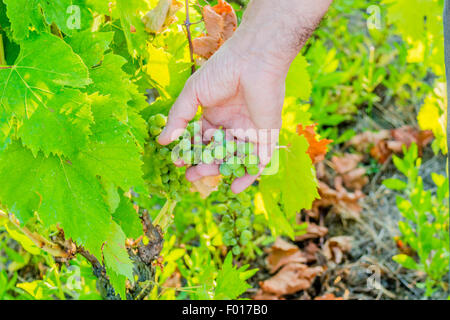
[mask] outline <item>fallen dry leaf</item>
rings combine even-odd
[[[312,223],[308,223],[307,229],[305,234],[299,235],[295,237],[295,241],[302,241],[307,239],[311,239],[323,237],[328,233],[328,228]]]
[[[301,290],[305,290],[310,288],[316,276],[320,275],[324,272],[324,268],[320,266],[312,267],[308,267],[307,265],[299,263],[289,263],[282,268],[276,275],[271,278],[260,283],[261,289],[265,292],[280,296],[295,293]]]
[[[271,274],[276,272],[280,268],[285,265],[292,262],[305,263],[307,262],[307,257],[300,251],[299,247],[286,241],[279,237],[272,246],[267,250],[268,254],[266,261],[268,267]]]
[[[201,197],[204,199],[208,197],[211,193],[218,190],[218,186],[221,182],[222,176],[218,175],[220,176],[211,176],[203,177],[202,179],[195,181],[191,183],[191,192],[199,192]]]
[[[164,285],[165,287],[174,288],[179,288],[182,286],[181,281],[181,275],[179,271],[177,270],[165,281]]]
[[[338,264],[342,262],[344,254],[345,253],[350,251],[352,246],[351,245],[353,238],[348,236],[336,236],[338,237],[333,237],[327,240],[323,247],[322,251],[325,257],[329,260],[333,261]]]
[[[346,153],[341,157],[333,156],[331,160],[331,164],[337,173],[337,174],[341,176],[344,184],[347,188],[355,190],[360,190],[370,181],[366,175],[366,170],[363,168],[358,166],[364,158],[362,155]]]
[[[308,263],[315,262],[317,259],[316,253],[320,251],[319,247],[313,242],[309,242],[305,247],[303,250],[304,253],[306,257]]]
[[[311,125],[304,127],[301,123],[297,127],[297,131],[298,135],[303,135],[307,140],[309,144],[309,147],[307,151],[311,159],[314,164],[319,162],[325,159],[325,156],[327,152],[328,146],[334,140],[323,139],[319,140],[315,129],[317,124]]]
[[[278,296],[278,295],[266,292],[261,289],[259,289],[256,294],[251,298],[254,300],[286,300],[282,297]]]
[[[203,9],[202,14],[207,34],[193,40],[194,53],[203,58],[208,59],[221,47],[221,45],[233,35],[237,27],[237,17],[235,12],[231,5],[229,5],[225,0],[219,0],[217,5],[213,6],[206,5]]]
[[[319,180],[319,193],[321,197],[313,203],[312,211],[318,216],[321,208],[327,208],[331,207],[330,212],[341,215],[343,218],[354,219],[359,218],[362,208],[359,204],[360,199],[364,198],[364,195],[359,189],[354,192],[350,192],[342,186],[342,177],[336,177],[335,180],[336,189],[331,188],[329,185]]]
[[[389,130],[381,130],[377,132],[367,131],[362,133],[355,136],[351,139],[349,141],[346,145],[350,145],[354,147],[357,151],[362,152],[366,152],[368,148],[371,148],[379,143],[379,141],[386,140],[391,138],[391,134]]]
[[[175,14],[182,6],[181,2],[174,0],[160,0],[155,8],[150,11],[144,16],[142,20],[145,25],[146,31],[150,33],[158,33],[162,31],[166,27],[172,23],[176,20]]]
[[[347,153],[340,157],[334,156],[333,156],[331,160],[332,165],[334,170],[339,174],[345,174],[355,169],[360,164],[364,157],[362,156],[363,155]]]
[[[327,294],[320,296],[314,298],[314,300],[345,300],[341,297],[337,297],[332,293],[327,293]]]
[[[421,131],[410,126],[405,126],[391,130],[383,130],[376,133],[374,132],[365,132],[354,137],[347,144],[351,145],[361,152],[365,152],[369,147],[371,156],[375,158],[380,163],[385,163],[393,153],[399,154],[403,152],[403,146],[409,147],[413,143],[417,144],[420,154],[422,153],[422,149],[433,140],[433,135],[431,131]]]

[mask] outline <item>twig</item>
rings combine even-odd
[[[191,63],[191,74],[194,74],[196,70],[195,66],[194,53],[193,48],[192,37],[190,27],[193,24],[190,22],[189,7],[189,0],[185,0],[186,12],[186,20],[184,24],[184,25],[186,29],[189,46]]]
[[[63,247],[48,240],[36,233],[34,233],[25,227],[21,227],[19,222],[12,216],[0,210],[0,215],[8,218],[10,223],[15,226],[18,230],[31,240],[36,246],[55,257],[66,258],[70,257],[70,253],[66,251]]]

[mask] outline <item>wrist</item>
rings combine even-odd
[[[247,9],[241,24],[230,41],[230,45],[238,50],[253,59],[257,59],[264,63],[277,69],[283,73],[287,73],[290,65],[313,32],[328,8],[332,0],[316,0],[312,2],[309,0],[252,0]]]

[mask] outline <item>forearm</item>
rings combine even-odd
[[[286,71],[291,63],[319,23],[332,1],[330,0],[252,0],[245,13],[241,24],[233,37],[234,45],[239,46],[245,52],[252,53],[252,56],[258,56],[270,63]]]

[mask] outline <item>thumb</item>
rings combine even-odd
[[[158,138],[158,142],[163,145],[169,144],[178,138],[183,132],[189,122],[189,121],[193,119],[197,111],[199,103],[194,90],[193,87],[192,81],[188,81],[185,86],[181,93],[174,104],[169,113],[167,125],[166,126]]]

